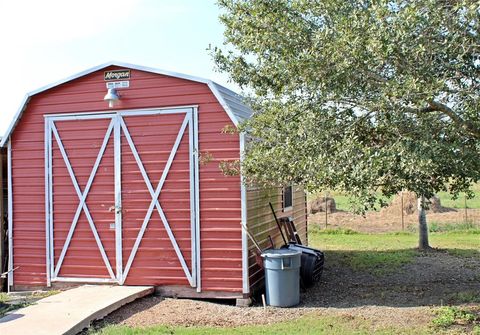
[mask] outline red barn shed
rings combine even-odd
[[[222,131],[227,126],[234,127],[253,113],[237,94],[209,80],[128,64],[112,62],[88,70],[28,94],[0,145],[7,148],[9,269],[8,286],[11,290],[56,285],[60,282],[75,283],[112,283],[122,285],[154,285],[164,292],[188,297],[247,298],[264,275],[256,264],[251,245],[239,223],[246,223],[262,244],[267,245],[268,235],[278,239],[278,234],[268,207],[269,200],[276,206],[279,216],[293,216],[302,237],[306,240],[306,218],[305,195],[301,188],[294,186],[293,191],[246,189],[240,176],[226,176],[219,167],[220,162],[234,162],[240,159],[245,139],[243,135]]]

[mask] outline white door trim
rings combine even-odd
[[[45,214],[46,241],[46,265],[47,287],[51,287],[51,275],[52,271],[51,266],[51,259],[50,254],[51,250],[50,241],[50,224],[49,226],[50,218],[50,183],[49,185],[50,176],[48,172],[51,164],[50,159],[51,154],[49,148],[52,146],[50,145],[51,139],[50,122],[47,118],[44,121],[44,129],[45,161]]]
[[[45,189],[47,264],[47,285],[54,281],[81,282],[116,282],[120,284],[124,283],[134,260],[154,208],[156,208],[190,285],[200,291],[200,227],[199,214],[198,145],[197,106],[182,106],[182,107],[90,113],[45,115]],[[189,130],[190,176],[190,194],[192,257],[191,261],[192,271],[190,272],[163,210],[158,200],[161,191],[187,126]],[[181,114],[185,112],[185,117],[170,154],[167,163],[157,186],[154,190],[122,116],[136,116],[166,114]],[[148,211],[131,252],[125,267],[123,267],[122,254],[122,201],[121,178],[121,136],[122,130],[130,147],[152,199]],[[116,273],[114,274],[110,263],[102,244],[86,203],[87,196],[112,133],[114,142],[115,216],[115,223]],[[66,152],[55,125],[55,121],[78,120],[90,120],[93,119],[111,119],[95,163],[84,191],[81,191],[75,176]],[[78,206],[58,262],[54,265],[53,226],[53,193],[52,140],[56,140],[79,200]],[[58,277],[59,272],[80,215],[84,211],[107,269],[111,278],[86,278]]]
[[[82,211],[84,212],[100,252],[109,274],[112,279],[115,279],[115,276],[99,236],[92,218],[85,202],[99,166],[108,143],[113,129],[114,122],[112,118],[105,135],[104,139],[91,172],[83,194],[80,189],[66,152],[55,125],[54,121],[51,121],[50,127],[58,145],[69,174],[73,185],[79,199],[79,203],[73,220],[56,266],[55,265],[52,281],[58,276],[62,264],[79,218]],[[51,228],[53,231],[53,226]]]
[[[121,143],[120,139],[121,135],[121,125],[118,117],[114,117],[112,121],[114,124],[114,166],[115,190],[114,188],[115,196],[115,229],[116,261],[116,278],[119,283],[122,283],[123,273],[123,259],[122,236],[122,199],[121,176]]]
[[[184,119],[162,174],[155,191],[153,188],[147,173],[140,158],[123,118],[119,116],[123,132],[125,136],[136,161],[149,192],[152,198],[147,212],[127,262],[122,279],[122,283],[125,281],[132,264],[145,231],[155,207],[158,212],[183,269],[191,286],[194,286],[193,278],[187,265],[166,217],[158,200],[161,191],[173,161],[190,119],[188,113]]]
[[[131,116],[142,115],[170,114],[184,113],[188,113],[194,109],[198,109],[198,105],[189,105],[185,106],[176,106],[170,107],[138,109],[126,110],[111,110],[105,111],[85,112],[73,114],[69,113],[45,114],[44,118],[52,119],[54,120],[61,119],[74,120],[81,119],[102,118],[106,116],[113,115]]]
[[[198,108],[193,108],[193,148],[194,156],[193,154],[194,166],[194,186],[194,203],[191,204],[192,208],[195,208],[195,243],[196,248],[192,250],[192,254],[195,259],[196,268],[197,272],[197,280],[196,284],[197,292],[201,292],[201,268],[200,229],[200,204],[199,173],[199,153],[198,130]]]

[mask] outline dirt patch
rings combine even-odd
[[[408,215],[404,213],[403,220],[403,228],[402,225],[402,216],[400,208],[397,212],[367,212],[366,215],[359,215],[349,212],[339,211],[328,215],[326,220],[325,213],[318,213],[309,216],[309,223],[317,224],[324,228],[327,220],[327,227],[333,229],[342,228],[355,230],[361,232],[375,233],[390,232],[415,229],[418,225],[418,218],[416,213]],[[465,213],[467,216],[467,221],[472,222],[476,224],[480,224],[480,209],[468,209],[467,214],[462,210],[456,210],[450,209],[449,211],[437,213],[427,213],[427,223],[442,223],[453,224],[465,222]]]

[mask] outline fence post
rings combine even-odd
[[[328,212],[327,203],[328,193],[326,190],[325,195],[325,229],[327,229],[328,225]]]
[[[402,231],[404,231],[404,194],[402,189],[401,194],[401,217]]]

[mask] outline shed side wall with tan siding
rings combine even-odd
[[[293,186],[293,205],[291,210],[284,212],[282,206],[282,188],[276,188],[264,189],[256,188],[247,189],[247,225],[262,249],[270,247],[269,234],[272,238],[277,249],[284,244],[268,203],[271,202],[278,218],[287,216],[292,217],[293,220],[303,244],[308,244],[307,235],[307,224],[305,194],[304,189],[299,186]],[[254,289],[262,285],[264,273],[262,268],[257,265],[255,255],[256,248],[253,243],[249,239],[249,279],[250,287]]]

